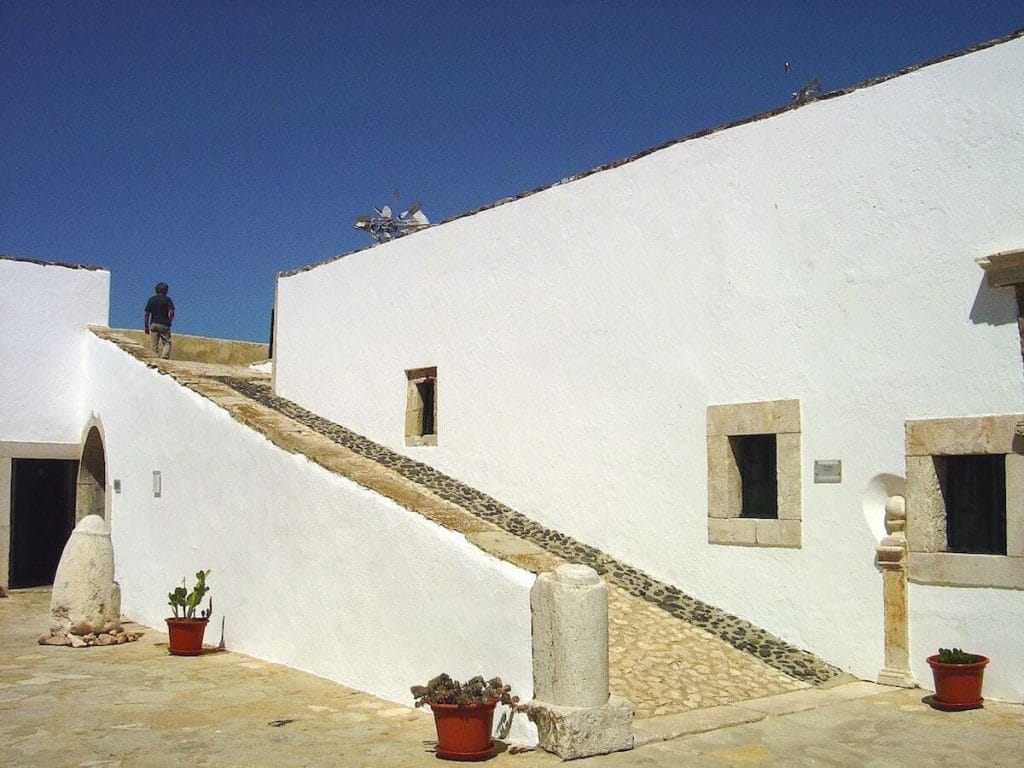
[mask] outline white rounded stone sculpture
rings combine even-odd
[[[50,606],[51,620],[51,632],[55,635],[65,634],[82,635],[114,632],[120,629],[120,588],[114,581],[114,556],[109,528],[105,520],[97,515],[88,515],[79,522],[65,546],[55,575]]]

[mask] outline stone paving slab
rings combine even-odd
[[[434,727],[429,714],[337,685],[309,674],[228,651],[187,658],[167,655],[165,633],[149,629],[140,641],[126,645],[77,649],[36,645],[36,637],[48,627],[48,588],[15,590],[0,602],[0,765],[4,768],[166,768],[181,765],[227,768],[437,768],[441,765],[433,751]],[[956,713],[937,712],[923,703],[925,691],[853,683],[828,689],[805,690],[758,701],[654,718],[636,723],[638,749],[572,762],[581,768],[717,768],[750,765],[774,768],[801,766],[916,768],[920,766],[1018,768],[1024,761],[1024,705],[986,701],[985,709]],[[541,751],[500,751],[485,764],[499,768],[552,768],[562,761]],[[793,714],[768,714],[797,709]]]
[[[666,620],[666,614],[661,608],[618,587],[609,585],[609,663],[611,692],[633,702],[637,719],[710,707],[810,688],[809,684],[791,677],[701,629],[679,620]]]

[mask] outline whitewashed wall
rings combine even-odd
[[[85,374],[86,324],[107,325],[110,274],[105,270],[0,257],[0,593],[9,587],[11,528],[12,458],[78,460],[85,424],[81,382]]]
[[[988,289],[975,258],[1024,245],[1024,39],[1018,39],[844,95],[663,149],[639,160],[278,279],[275,386],[287,398],[468,482],[538,520],[598,547],[871,680],[882,667],[881,581],[871,561],[883,527],[885,493],[902,488],[905,419],[1021,411],[1024,394],[1013,291]],[[705,409],[707,405],[784,398],[802,401],[803,547],[797,550],[708,546]],[[966,623],[979,610],[1005,618],[975,629],[978,649],[997,645],[1006,656],[987,673],[987,696],[1024,699],[1024,591],[913,589],[915,656]],[[437,365],[439,445],[404,448],[405,369]],[[842,484],[813,485],[815,459],[842,459]],[[942,634],[932,616],[936,601],[953,620]]]
[[[532,693],[529,592],[535,576],[481,552],[458,535],[300,457],[280,450],[216,406],[94,336],[91,345],[88,396],[106,437],[108,484],[120,479],[122,493],[113,495],[110,514],[118,580],[123,590],[123,612],[137,621],[163,630],[169,611],[165,597],[186,575],[191,586],[196,570],[208,568],[214,609],[206,641],[217,643],[223,616],[228,648],[281,663],[411,706],[409,688],[444,670],[463,679],[474,674],[500,675],[526,698]],[[525,718],[516,718],[518,740],[536,739]],[[154,497],[152,472],[161,471],[161,497]]]
[[[0,411],[0,440],[23,443],[77,443],[81,440],[83,403],[80,383],[84,375],[86,338],[92,336],[85,327],[89,324],[106,325],[108,321],[110,273],[105,270],[0,258],[0,391],[4,400]]]

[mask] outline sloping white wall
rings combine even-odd
[[[84,353],[89,324],[106,325],[108,321],[110,274],[105,270],[0,258],[0,391],[3,401],[0,417],[0,440],[24,443],[79,443],[83,426],[81,381],[84,375]]]
[[[844,95],[668,147],[641,159],[277,280],[275,387],[279,394],[476,486],[541,522],[571,534],[871,680],[882,667],[881,581],[872,559],[883,528],[885,493],[899,490],[904,470],[904,419],[1020,411],[1024,395],[1013,291],[988,289],[975,258],[1024,245],[1024,140],[1024,39],[1016,39]],[[708,545],[705,411],[709,404],[799,398],[802,407],[803,545],[799,551]],[[1022,591],[942,589],[941,600],[958,627],[982,608],[1006,617],[978,629],[977,648],[999,645],[1007,657],[987,673],[987,696],[1024,699],[1024,648],[1019,644],[1024,606]],[[437,365],[438,446],[404,447],[405,369]],[[842,459],[843,483],[815,486],[811,470],[815,459]]]
[[[117,577],[123,591],[123,612],[139,622],[162,629],[169,612],[165,596],[186,577],[191,586],[196,570],[208,569],[214,609],[206,641],[217,643],[223,616],[227,647],[306,671],[411,706],[410,688],[445,670],[463,680],[475,674],[502,675],[524,699],[532,693],[531,633],[529,592],[535,577],[470,546],[462,537],[300,457],[278,449],[265,438],[233,420],[225,411],[94,336],[90,344],[89,400],[105,431],[108,484],[119,479],[122,493],[112,495],[111,518]],[[525,718],[516,718],[516,738],[528,741],[536,735]],[[153,471],[161,471],[161,496],[153,494]]]

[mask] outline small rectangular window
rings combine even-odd
[[[437,371],[435,367],[406,370],[407,388],[407,402],[405,424],[405,445],[436,445],[437,433]]]
[[[778,519],[778,490],[776,434],[757,434],[729,437],[730,443],[739,473],[741,486],[741,518]]]
[[[801,413],[799,399],[791,399],[712,405],[707,406],[708,501],[708,542],[720,545],[800,548],[802,523],[801,478]]]
[[[935,456],[936,467],[945,508],[947,551],[957,553],[1007,555],[1006,524],[1006,457],[1002,454],[965,455]]]
[[[416,386],[420,402],[419,436],[435,435],[434,416],[435,388],[436,382],[434,378],[428,378],[421,381],[416,382]]]

